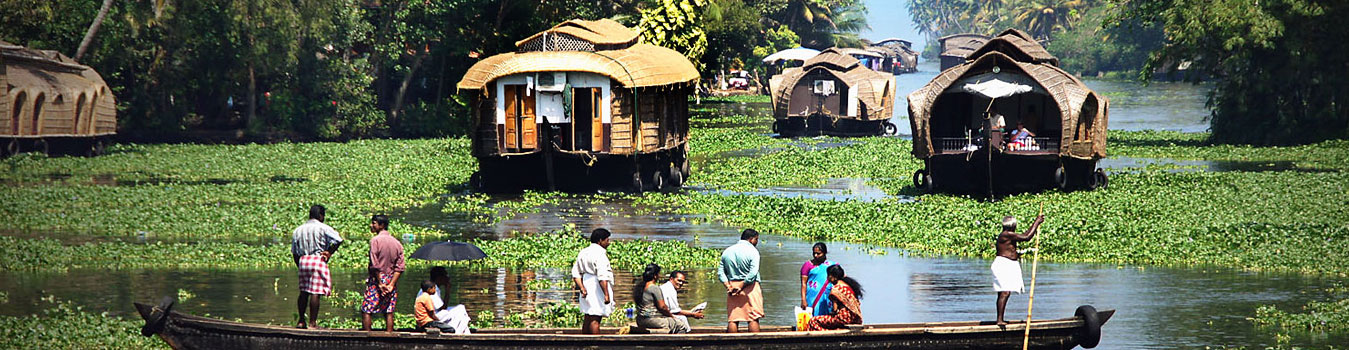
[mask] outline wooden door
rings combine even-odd
[[[607,138],[603,127],[602,112],[601,108],[603,108],[602,91],[600,88],[592,88],[590,101],[592,114],[591,119],[591,149],[595,151],[606,151],[607,149],[603,139]]]
[[[505,141],[504,146],[507,151],[516,151],[519,147],[519,136],[517,118],[519,111],[519,103],[517,99],[518,90],[524,85],[506,85],[504,89],[503,100],[505,107],[505,111],[504,132],[502,136]]]
[[[521,114],[519,120],[521,146],[524,149],[529,150],[536,149],[538,137],[537,131],[535,94],[522,94],[517,94],[520,105]],[[520,88],[524,93],[524,86]]]

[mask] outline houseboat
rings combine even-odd
[[[1062,190],[1093,189],[1106,184],[1108,179],[1103,171],[1095,168],[1098,160],[1106,156],[1106,137],[1109,101],[1086,86],[1081,80],[1058,67],[1058,60],[1023,31],[1007,30],[971,52],[965,62],[944,71],[923,87],[908,95],[910,121],[913,132],[913,155],[924,162],[924,168],[914,174],[914,185],[927,190],[994,196],[999,193],[1014,193],[1056,187]]]
[[[941,50],[940,57],[940,69],[944,71],[950,68],[963,63],[967,60],[971,53],[984,45],[990,38],[984,35],[968,33],[963,33],[944,36],[938,39]]]
[[[896,52],[897,55],[893,64],[893,74],[898,74],[916,72],[917,68],[919,53],[912,48],[912,43],[907,40],[896,38],[888,38],[878,42],[871,47],[876,47],[887,48]]]
[[[108,86],[95,70],[55,51],[32,49],[0,41],[0,144],[6,156],[26,152],[53,154],[97,155],[102,153],[105,145],[116,132],[116,102]]]
[[[605,189],[636,191],[655,190],[681,186],[688,175],[688,99],[700,75],[691,62],[680,53],[667,48],[637,42],[638,33],[612,20],[604,19],[594,21],[570,20],[517,42],[517,51],[488,57],[473,65],[458,84],[459,92],[468,96],[471,106],[472,150],[480,169],[470,179],[471,186],[480,191],[517,191],[527,189],[582,191]]]
[[[855,58],[835,48],[830,48],[811,58],[801,68],[790,68],[770,80],[775,121],[772,129],[780,135],[786,137],[828,135],[839,136],[873,136],[896,132],[896,126],[888,121],[893,114],[894,80],[892,75],[874,71],[864,66]]]

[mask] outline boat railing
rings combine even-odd
[[[1016,153],[1033,153],[1048,152],[1057,153],[1059,149],[1059,139],[1052,137],[1031,137],[1033,142],[1027,143],[1018,143],[1009,141],[1006,145],[1006,151]]]
[[[939,153],[955,153],[972,151],[980,147],[975,140],[964,137],[937,137],[935,143]]]

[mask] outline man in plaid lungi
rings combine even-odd
[[[321,205],[315,205],[310,208],[309,220],[294,230],[291,251],[298,269],[299,295],[297,299],[297,307],[299,315],[298,328],[316,327],[321,295],[330,295],[332,288],[332,282],[327,262],[336,251],[343,241],[340,235],[331,227],[323,223],[327,210]],[[306,304],[308,308],[308,317],[306,322]]]
[[[405,269],[404,252],[401,242],[392,236],[388,230],[389,220],[386,215],[373,215],[370,224],[370,231],[375,234],[370,243],[368,274],[364,299],[361,309],[363,330],[371,331],[372,314],[379,313],[384,314],[387,333],[392,333],[394,324],[394,312],[397,301],[397,294],[396,285],[402,273]]]

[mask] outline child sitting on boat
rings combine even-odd
[[[426,280],[421,283],[421,290],[424,292],[416,298],[414,309],[414,316],[419,330],[424,330],[434,328],[447,333],[453,333],[456,328],[437,318],[435,303],[433,299],[437,289],[436,284],[430,280]]]

